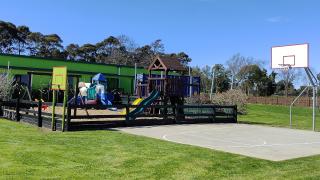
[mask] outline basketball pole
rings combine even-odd
[[[312,127],[313,131],[315,131],[316,119],[316,107],[317,101],[316,103],[317,98],[316,95],[317,97],[316,91],[317,93],[317,88],[318,84],[317,80],[310,69],[309,68],[305,68],[306,73],[313,88],[313,100],[312,107],[313,105],[312,117],[313,115]]]

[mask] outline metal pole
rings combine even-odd
[[[305,87],[301,93],[297,96],[291,104],[290,107],[290,128],[292,128],[292,108],[294,104],[300,97],[309,87],[308,85],[307,87]]]
[[[316,86],[313,86],[313,131],[315,131],[315,127],[316,115],[316,111],[315,113],[316,107]]]
[[[317,79],[315,77],[312,72],[309,68],[305,68],[306,73],[313,87],[313,110],[312,125],[313,131],[315,131],[315,127],[316,115],[316,89],[318,85]]]

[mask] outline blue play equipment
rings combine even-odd
[[[108,99],[105,93],[98,93],[97,95],[97,99],[100,100],[101,104],[105,106],[108,105],[112,105],[111,101]]]
[[[96,100],[96,104],[97,103],[104,106],[111,105],[114,98],[112,94],[110,93],[105,93],[105,91],[107,84],[107,80],[105,76],[101,73],[97,73],[92,79],[92,85],[91,87],[87,89],[87,99],[90,100]]]
[[[95,75],[92,79],[94,81],[102,82],[106,82],[107,81],[105,77],[102,73],[99,73]]]

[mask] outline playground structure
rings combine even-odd
[[[60,78],[61,74],[38,72],[28,72],[29,76],[36,75],[53,75],[52,88],[52,102],[42,100],[22,99],[18,95],[15,100],[5,102],[1,102],[3,116],[9,119],[20,121],[26,120],[39,126],[43,125],[54,130],[73,130],[91,128],[99,128],[121,126],[135,125],[183,123],[208,122],[237,122],[237,113],[236,106],[194,105],[184,105],[184,97],[190,95],[191,91],[185,92],[193,84],[185,80],[185,76],[180,76],[180,74],[186,73],[186,69],[177,59],[158,57],[151,63],[148,69],[149,75],[146,86],[137,83],[136,90],[142,92],[142,87],[146,93],[144,96],[135,96],[131,105],[129,96],[127,101],[122,100],[117,92],[112,93],[108,87],[108,82],[106,77],[101,73],[96,74],[92,79],[90,83],[80,82],[80,75],[71,73],[64,73],[65,77],[63,81],[58,81],[54,78]],[[63,102],[56,100],[61,90],[64,92]],[[30,83],[25,86],[30,87]],[[199,90],[194,93],[199,93]]]

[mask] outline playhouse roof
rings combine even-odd
[[[155,58],[155,59],[151,64],[148,69],[149,70],[156,70],[173,71],[186,71],[186,69],[181,63],[179,59],[170,57],[159,57],[159,56]]]
[[[105,76],[101,73],[99,73],[95,75],[92,79],[92,80],[97,81],[106,81],[106,80]]]

